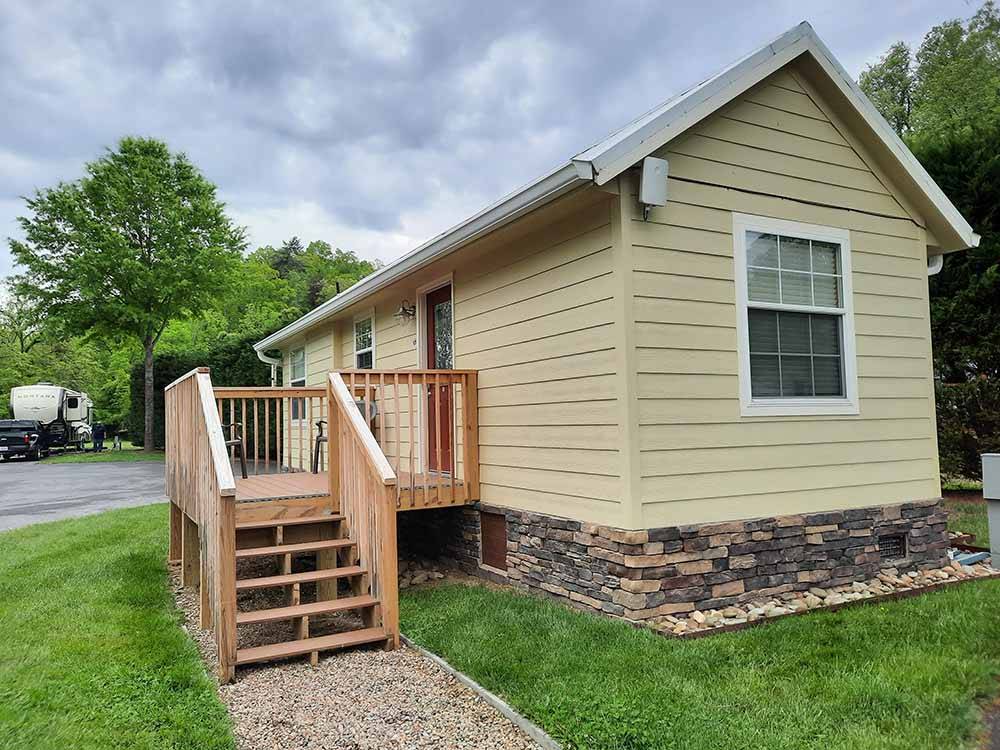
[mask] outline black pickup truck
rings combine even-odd
[[[38,422],[33,420],[9,420],[0,420],[0,460],[6,460],[18,456],[25,456],[30,460],[35,460],[49,454],[48,434]]]

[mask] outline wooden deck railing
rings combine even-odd
[[[368,571],[371,595],[380,602],[374,617],[379,617],[389,639],[389,646],[396,649],[399,644],[398,589],[396,523],[397,488],[396,475],[361,414],[354,397],[340,374],[331,372],[328,379],[327,398],[330,413],[329,452],[331,469],[329,473],[330,495],[345,517],[361,563]]]
[[[166,454],[166,489],[171,502],[171,558],[182,558],[184,585],[199,585],[201,597],[201,627],[213,627],[217,644],[219,679],[224,682],[232,679],[236,660],[236,597],[235,556],[236,552],[235,483],[225,444],[208,368],[198,368],[176,380],[165,388]]]
[[[325,386],[314,387],[218,387],[213,390],[220,423],[231,426],[224,431],[227,439],[241,438],[245,447],[248,474],[280,473],[282,469],[309,472],[317,433],[317,421],[327,419]],[[319,471],[325,470],[325,455],[321,451]],[[230,448],[230,460],[237,460],[236,449]]]
[[[344,370],[338,371],[348,390],[355,398],[375,405],[374,415],[366,411],[368,425],[398,479],[399,509],[406,509],[460,504],[479,499],[478,373],[473,370],[407,370]]]

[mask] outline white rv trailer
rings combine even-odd
[[[34,385],[14,387],[9,397],[13,419],[38,421],[49,432],[49,445],[74,445],[82,450],[85,442],[90,440],[92,429],[93,402],[87,394],[45,382]]]

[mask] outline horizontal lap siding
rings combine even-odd
[[[644,526],[719,520],[894,502],[938,495],[925,256],[921,231],[887,185],[824,112],[829,110],[785,71],[759,86],[661,152],[670,162],[669,204],[653,210],[647,223],[635,214],[630,223],[634,266],[633,277],[642,514]],[[855,319],[861,416],[742,418],[739,409],[732,211],[851,229]]]
[[[480,471],[483,502],[605,523],[621,523],[623,510],[618,441],[619,407],[616,386],[616,340],[610,208],[605,202],[551,225],[545,229],[454,269],[456,366],[479,370]]]

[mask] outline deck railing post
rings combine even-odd
[[[341,440],[340,409],[334,398],[332,383],[328,376],[327,386],[328,440],[327,444],[328,456],[328,474],[331,509],[333,513],[339,513],[341,509]]]
[[[236,533],[235,496],[222,496],[218,506],[218,514],[216,560],[217,566],[215,588],[218,593],[215,620],[218,651],[219,682],[226,683],[234,678],[237,649],[237,626],[236,622],[237,608],[236,585]]]
[[[480,496],[479,437],[478,420],[478,373],[471,372],[465,374],[462,386],[463,400],[463,421],[464,425],[463,446],[464,480],[467,499],[479,500]]]

